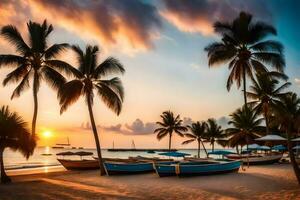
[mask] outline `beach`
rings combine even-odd
[[[220,175],[189,177],[170,177],[160,178],[154,173],[135,175],[111,176],[104,176],[100,177],[98,171],[66,171],[61,168],[55,171],[46,173],[27,174],[21,173],[15,174],[11,172],[13,183],[0,186],[0,200],[17,199],[270,199],[300,199],[300,190],[295,178],[290,164],[272,164],[274,165],[256,166],[251,166],[244,171],[240,168],[239,173],[232,173]]]

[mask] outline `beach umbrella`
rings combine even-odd
[[[286,141],[286,138],[284,138],[278,135],[273,135],[269,134],[271,135],[267,135],[257,139],[254,140],[258,141]]]
[[[222,155],[222,156],[230,154],[236,154],[234,152],[223,150],[217,150],[213,151],[207,153],[209,154],[212,155]]]
[[[272,150],[276,150],[281,151],[287,150],[287,148],[283,145],[277,145],[273,147],[272,146]]]
[[[184,157],[190,155],[191,155],[191,154],[180,152],[166,152],[162,153],[159,153],[159,155],[161,155],[173,157]]]
[[[296,145],[298,146],[293,147],[294,150],[300,150],[300,145]]]
[[[293,140],[291,141],[300,142],[300,137],[293,139],[291,139]]]
[[[252,145],[248,145],[248,149],[251,150],[258,150],[261,146],[257,144],[250,144]]]
[[[92,152],[80,151],[73,154],[76,155],[80,156],[81,160],[82,158],[82,156],[90,156],[94,154]]]

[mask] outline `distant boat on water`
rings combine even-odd
[[[52,148],[57,149],[64,149],[64,147],[69,147],[71,145],[69,141],[69,137],[67,137],[67,143],[57,143],[55,147],[54,145]]]

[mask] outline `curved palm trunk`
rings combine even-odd
[[[300,184],[300,170],[297,163],[295,159],[295,157],[292,147],[291,141],[291,137],[289,132],[287,132],[287,133],[288,149],[291,162],[291,163],[293,167],[294,172],[297,179],[299,186]]]
[[[96,145],[97,152],[98,158],[100,169],[100,176],[105,175],[105,171],[104,167],[103,162],[101,151],[100,143],[99,139],[95,122],[93,114],[92,105],[90,98],[87,98],[88,109],[89,111],[90,119],[93,132]]]
[[[266,127],[266,133],[268,136],[269,132],[269,123],[268,114],[268,110],[267,105],[264,109],[264,115]]]
[[[6,183],[11,182],[11,180],[7,175],[4,168],[3,156],[4,148],[2,148],[4,147],[0,148],[0,167],[1,183]]]
[[[244,94],[244,102],[245,106],[247,106],[247,102],[246,87],[246,72],[244,68],[243,73],[243,88],[244,92],[243,90]]]
[[[208,157],[208,153],[206,149],[202,140],[201,139],[201,143],[206,154],[207,159]]]
[[[239,153],[239,149],[237,144],[236,146],[236,151],[238,155]]]
[[[200,157],[200,140],[198,138],[197,142],[198,140],[198,152],[197,150],[198,154],[197,153],[198,157],[199,159]]]
[[[172,134],[170,132],[169,137],[169,153],[171,150],[171,140]]]
[[[32,122],[32,135],[35,135],[36,133],[36,123],[37,119],[38,105],[38,100],[37,96],[38,88],[37,82],[38,80],[38,76],[36,72],[34,72],[33,88],[33,92],[34,106],[34,110]]]

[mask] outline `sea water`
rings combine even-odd
[[[69,151],[73,152],[84,151],[92,152],[93,156],[97,157],[96,149],[86,149],[88,148],[80,149],[70,149],[72,148],[57,149],[50,147],[37,147],[34,152],[32,156],[30,156],[28,160],[18,151],[13,151],[7,148],[4,153],[4,162],[6,170],[12,170],[40,168],[54,166],[60,166],[60,164],[57,160],[57,158],[62,158],[64,157],[55,155],[60,152]],[[154,157],[169,158],[169,157],[157,155],[162,152],[156,152],[151,154],[144,151],[109,151],[106,149],[102,149],[102,157],[117,158],[127,158],[130,156],[134,157],[135,156]],[[197,156],[197,149],[181,149],[178,151],[186,153],[191,154],[191,156]],[[74,159],[82,159],[78,156],[66,156],[63,158]],[[205,151],[201,149],[200,154],[201,159],[206,157]],[[85,159],[93,159],[92,156],[86,156]]]

